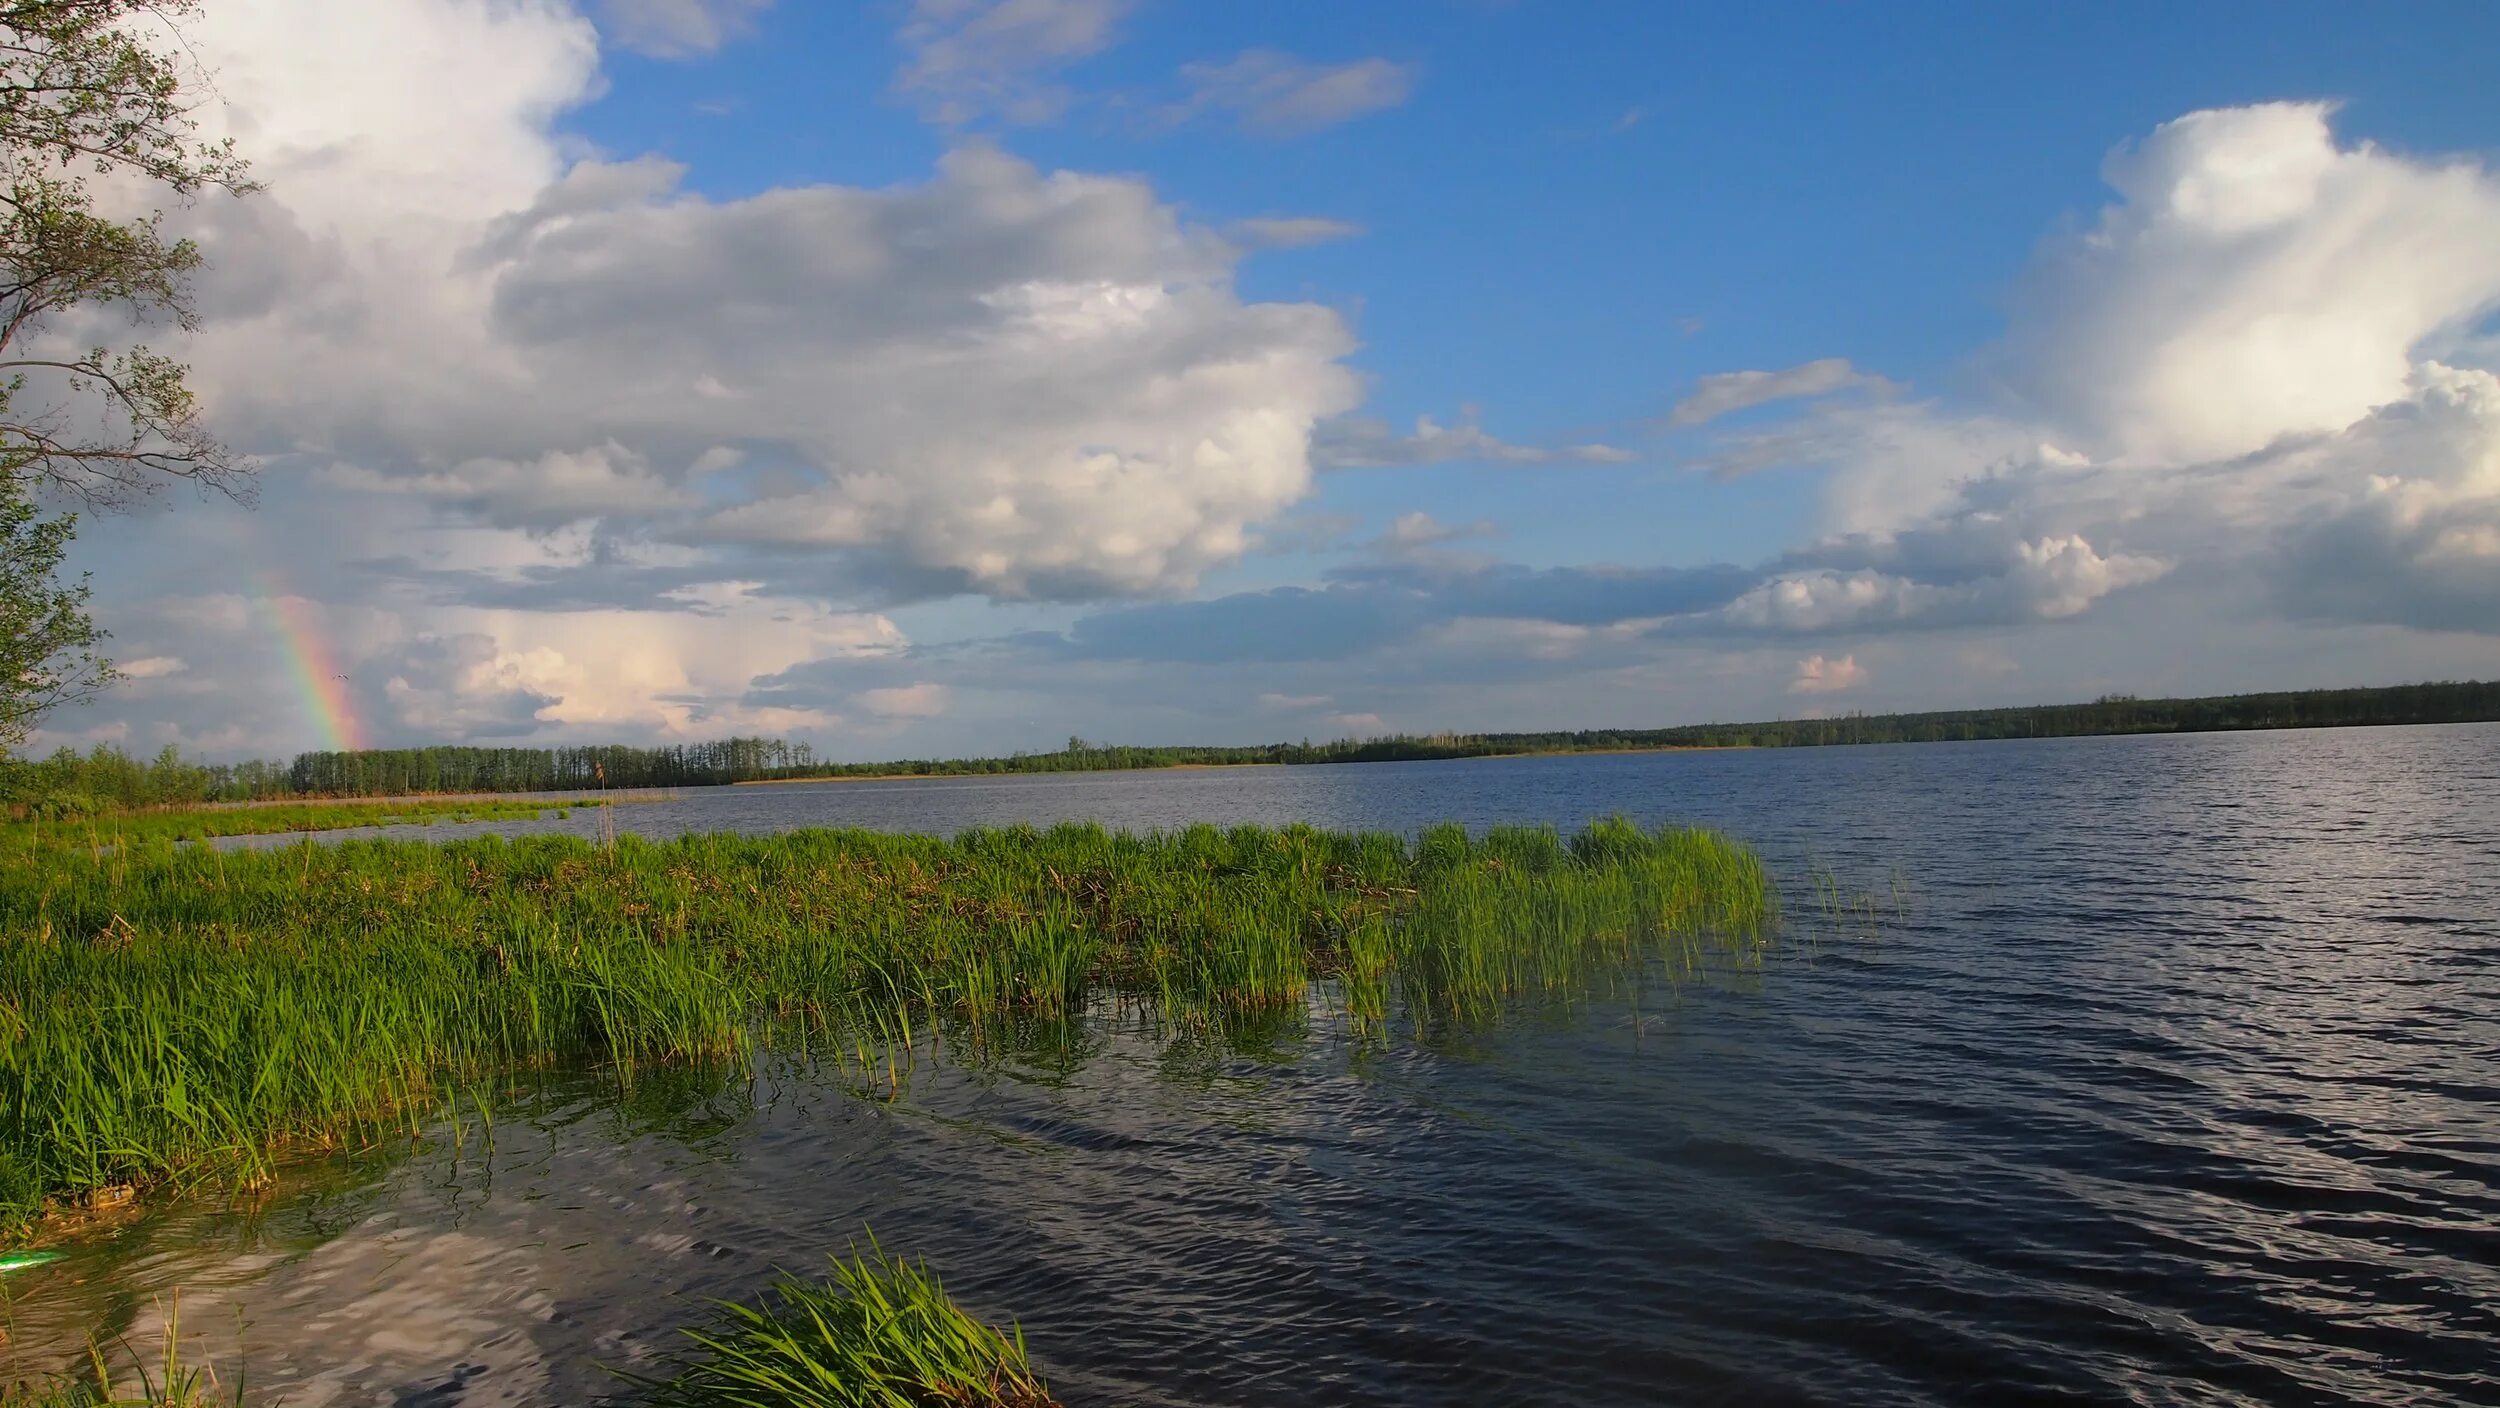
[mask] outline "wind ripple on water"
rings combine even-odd
[[[190,1284],[189,1326],[247,1313],[253,1379],[304,1405],[582,1402],[612,1385],[589,1365],[643,1363],[713,1296],[751,1296],[777,1266],[808,1271],[873,1228],[889,1248],[927,1256],[977,1313],[1017,1319],[1070,1402],[1105,1404],[2192,1403],[2500,1403],[2500,793],[2500,728],[2473,727],[728,790],[620,813],[652,833],[824,823],[918,829],[1082,816],[1135,827],[1302,819],[1333,826],[1579,821],[1608,812],[1720,825],[1758,842],[1791,878],[1823,865],[1879,890],[1897,870],[1916,900],[1879,938],[1798,939],[1757,978],[1458,1043],[1359,1053],[1331,1040],[1265,1053],[1179,1048],[1113,1030],[1091,1058],[979,1070],[923,1063],[902,1103],[877,1106],[791,1067],[744,1087],[608,1099],[561,1090],[502,1119],[492,1156],[436,1152],[356,1171],[248,1221],[210,1207],[169,1211],[12,1287],[22,1343],[102,1324],[145,1330],[148,1289]]]

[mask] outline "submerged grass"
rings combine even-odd
[[[1017,1329],[997,1330],[958,1307],[925,1264],[887,1255],[872,1243],[868,1253],[834,1258],[829,1276],[817,1281],[782,1275],[752,1304],[721,1302],[709,1321],[685,1332],[689,1348],[662,1361],[667,1378],[620,1374],[632,1386],[627,1401],[656,1408],[1057,1408]],[[162,1359],[154,1363],[129,1346],[91,1345],[87,1361],[74,1374],[0,1386],[0,1408],[217,1408],[255,1403],[240,1384],[228,1389],[206,1368],[182,1359],[178,1307],[165,1328]]]
[[[50,1377],[41,1381],[0,1384],[0,1408],[220,1408],[221,1404],[239,1407],[246,1402],[241,1385],[228,1391],[208,1368],[186,1362],[181,1353],[179,1297],[175,1298],[165,1326],[162,1353],[153,1361],[125,1343],[113,1347],[91,1342],[85,1361],[75,1373]]]
[[[1071,1021],[1104,1001],[1132,1003],[1174,1024],[1272,1020],[1332,1003],[1359,1033],[1477,1021],[1519,1004],[1574,1000],[1594,987],[1760,950],[1776,917],[1776,896],[1756,855],[1717,834],[1606,821],[1566,840],[1549,829],[1432,829],[1413,842],[1394,834],[1206,827],[1140,837],[1082,825],[963,832],[951,840],[842,830],[594,844],[575,838],[361,841],[237,853],[142,836],[115,847],[29,848],[0,871],[0,1228],[138,1187],[205,1178],[257,1183],[287,1149],[367,1140],[426,1120],[518,1067],[604,1061],[628,1084],[651,1062],[743,1061],[760,1041],[873,1060],[939,1031],[976,1046],[1001,1025]]]
[[[711,1324],[687,1333],[696,1349],[672,1362],[674,1378],[638,1381],[650,1391],[643,1401],[661,1408],[1057,1408],[1028,1358],[1021,1331],[1000,1332],[957,1307],[925,1265],[887,1256],[874,1248],[867,1254],[836,1260],[828,1280],[781,1279],[755,1304],[725,1304]]]

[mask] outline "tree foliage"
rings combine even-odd
[[[0,478],[0,750],[22,745],[34,722],[52,708],[88,697],[113,679],[112,667],[97,653],[102,636],[85,610],[89,589],[85,577],[66,585],[58,580],[59,567],[75,522],[71,517],[40,520],[23,483]]]
[[[97,507],[119,507],[172,477],[237,494],[247,490],[247,467],[205,429],[182,365],[136,344],[116,350],[72,335],[110,326],[113,317],[194,326],[187,281],[201,261],[193,241],[164,237],[161,212],[119,216],[99,203],[95,181],[111,183],[118,208],[149,188],[187,199],[207,190],[249,191],[246,169],[228,142],[200,142],[190,114],[190,69],[175,47],[171,25],[196,11],[196,0],[0,0],[0,323],[0,474],[37,479]]]
[[[135,343],[111,344],[133,324],[195,325],[187,284],[202,259],[193,241],[165,238],[162,211],[129,215],[147,192],[187,199],[209,190],[243,193],[253,188],[230,144],[199,141],[189,105],[196,87],[172,26],[197,11],[197,0],[0,0],[0,516],[0,747],[15,747],[50,708],[90,696],[113,677],[87,609],[87,582],[64,586],[56,577],[75,519],[37,520],[33,493],[39,487],[97,509],[119,508],[176,478],[237,497],[248,496],[250,468],[207,430],[181,364]]]

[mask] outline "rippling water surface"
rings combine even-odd
[[[1881,936],[1800,941],[1747,980],[1689,987],[1672,1003],[1528,1023],[1454,1047],[1355,1050],[1322,1026],[1255,1051],[1170,1043],[1113,1022],[983,1069],[924,1058],[891,1104],[786,1060],[734,1081],[681,1072],[647,1078],[622,1102],[590,1081],[513,1102],[492,1130],[318,1171],[263,1208],[166,1207],[7,1285],[17,1354],[35,1356],[92,1328],[152,1330],[163,1291],[184,1286],[183,1328],[296,1405],[587,1403],[715,1298],[752,1295],[777,1265],[810,1270],[872,1225],[888,1248],[926,1255],[974,1310],[1017,1320],[1066,1399],[1089,1404],[2215,1403],[2500,1403],[2500,727],[2478,726],[739,788],[620,810],[620,824],[654,833],[835,824],[918,830],[1083,817],[1129,827],[1284,820],[1403,829],[1438,820],[1574,824],[1605,813],[1718,824],[1763,846],[1801,899],[1811,866],[1912,901]],[[582,815],[512,830],[595,828]]]

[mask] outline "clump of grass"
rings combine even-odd
[[[1275,1024],[1334,1002],[1362,1034],[1488,1020],[1507,1011],[1759,952],[1778,906],[1758,857],[1713,832],[1603,823],[1566,842],[1550,830],[1433,830],[1413,844],[1394,834],[1246,827],[1132,836],[1085,825],[969,831],[950,839],[853,831],[619,839],[611,848],[571,837],[346,843],[233,853],[146,836],[115,846],[29,849],[0,869],[0,1227],[28,1222],[51,1205],[204,1177],[260,1182],[281,1153],[412,1130],[483,1082],[552,1062],[603,1062],[625,1083],[651,1063],[743,1062],[761,1042],[850,1049],[863,1067],[912,1046],[934,1026],[977,1048],[1003,1025],[1068,1023],[1108,1001],[1130,1004],[1173,1024]]]
[[[1057,1408],[1040,1376],[1031,1366],[1020,1330],[1001,1332],[960,1309],[925,1265],[888,1256],[873,1248],[868,1254],[834,1261],[831,1276],[819,1282],[783,1277],[755,1305],[725,1304],[711,1325],[687,1333],[696,1348],[672,1362],[672,1379],[636,1379],[652,1391],[643,1402],[662,1408]]]

